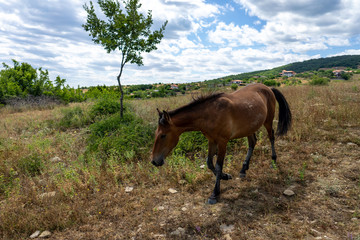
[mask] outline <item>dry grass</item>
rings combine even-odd
[[[159,169],[152,167],[146,159],[126,164],[109,164],[109,168],[103,169],[94,159],[89,163],[84,163],[83,153],[86,146],[86,128],[61,131],[48,127],[48,121],[58,121],[61,115],[59,109],[47,109],[40,111],[26,111],[15,113],[0,109],[0,186],[2,190],[0,197],[0,236],[4,239],[23,239],[29,236],[36,230],[49,230],[53,232],[52,239],[222,239],[225,234],[220,229],[221,224],[234,225],[234,230],[229,234],[232,239],[360,239],[360,120],[360,83],[358,79],[347,82],[334,82],[325,87],[300,86],[280,88],[290,103],[294,119],[292,129],[288,135],[276,141],[278,157],[278,169],[270,169],[270,145],[265,134],[261,130],[247,178],[243,180],[237,178],[247,149],[239,141],[228,154],[225,170],[234,176],[234,180],[222,182],[222,198],[219,204],[212,206],[204,204],[213,187],[214,178],[207,169],[201,169],[199,165],[204,164],[203,153],[190,158],[175,156],[169,158],[166,165]],[[133,108],[142,118],[155,124],[157,116],[155,109],[172,109],[189,101],[189,96],[148,100],[131,102]],[[41,160],[40,170],[32,175],[20,167],[24,158]],[[290,198],[283,195],[283,191],[291,186],[296,195]],[[185,235],[179,236],[170,235],[179,227],[185,228]],[[55,197],[40,197],[39,194],[56,191]],[[62,161],[54,163],[49,160],[55,156],[61,157]],[[125,193],[125,186],[135,187],[131,193]],[[168,193],[168,188],[175,188],[178,192],[174,194]]]

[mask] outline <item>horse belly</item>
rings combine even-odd
[[[232,122],[232,131],[231,138],[229,139],[233,139],[245,137],[249,136],[256,132],[264,123],[266,118],[266,113],[260,110],[257,114],[253,114],[253,111],[244,111],[241,113],[236,115]]]

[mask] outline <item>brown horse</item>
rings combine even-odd
[[[155,134],[155,141],[152,153],[152,163],[156,166],[160,166],[164,164],[164,159],[178,143],[179,137],[183,132],[190,131],[201,131],[208,140],[209,144],[208,149],[207,166],[216,175],[216,181],[214,190],[207,203],[214,204],[218,201],[220,194],[220,180],[227,180],[232,178],[231,175],[222,172],[224,158],[226,153],[226,146],[229,140],[237,138],[248,137],[249,148],[240,174],[241,178],[246,176],[246,172],[249,168],[249,163],[257,140],[255,133],[263,124],[268,133],[272,149],[272,159],[276,164],[276,154],[274,146],[274,132],[272,126],[275,113],[275,103],[278,102],[279,106],[279,118],[277,130],[277,135],[282,135],[286,134],[291,124],[291,113],[287,101],[280,91],[274,88],[270,88],[262,84],[252,84],[230,94],[222,93],[213,94],[209,96],[200,98],[187,105],[172,111],[167,112],[165,111],[161,112],[157,109],[159,113],[159,118],[158,127]],[[217,160],[214,168],[213,158],[217,153]]]

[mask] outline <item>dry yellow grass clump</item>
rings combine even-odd
[[[234,176],[233,180],[222,182],[222,198],[215,206],[204,204],[212,189],[214,178],[209,171],[201,166],[205,161],[206,151],[194,152],[184,155],[173,155],[162,168],[154,168],[146,157],[132,157],[130,161],[116,160],[109,154],[106,165],[92,156],[85,156],[88,132],[88,126],[73,127],[64,129],[56,127],[63,114],[61,109],[78,107],[86,111],[88,103],[39,110],[27,109],[17,112],[0,108],[0,239],[25,239],[37,230],[49,230],[52,234],[51,239],[347,239],[360,239],[360,80],[354,79],[350,81],[333,82],[328,86],[319,87],[306,85],[280,88],[290,104],[293,115],[293,125],[288,135],[275,141],[279,164],[275,170],[270,168],[271,152],[270,145],[263,128],[258,134],[258,140],[246,179],[237,178],[246,154],[246,142],[241,140],[229,144],[225,170]],[[173,109],[190,101],[190,95],[163,99],[136,100],[129,103],[138,116],[155,127],[157,123],[157,109]],[[296,194],[290,197],[283,194],[287,188]],[[176,189],[176,193],[169,192],[169,188]]]

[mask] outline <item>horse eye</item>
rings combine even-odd
[[[162,139],[163,139],[167,136],[164,134],[160,136],[161,138]]]

